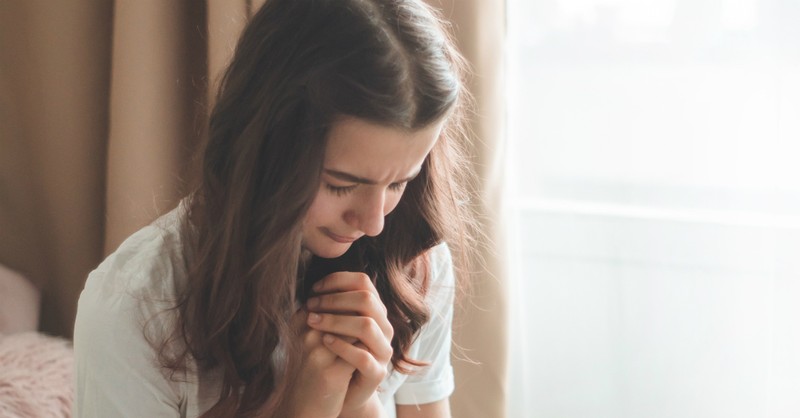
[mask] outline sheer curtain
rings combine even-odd
[[[508,18],[509,186],[512,192],[514,261],[511,288],[512,317],[510,417],[800,417],[800,303],[800,84],[800,2],[779,0],[510,0]]]

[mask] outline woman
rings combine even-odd
[[[434,14],[420,0],[269,0],[246,27],[222,83],[211,119],[199,186],[176,209],[129,238],[90,275],[80,299],[75,334],[78,391],[75,408],[77,417],[232,417],[450,417],[448,398],[454,387],[449,359],[454,277],[447,241],[461,255],[471,224],[464,205],[463,164],[457,147],[466,93],[462,85],[459,58]]]

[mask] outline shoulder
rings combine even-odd
[[[429,320],[419,330],[407,356],[429,364],[408,376],[395,378],[403,381],[394,394],[396,405],[421,405],[446,399],[454,389],[453,371],[450,362],[451,340],[451,329],[455,289],[455,278],[451,253],[447,244],[441,243],[427,251],[430,271],[430,281],[425,298],[430,311]]]
[[[435,246],[428,250],[429,266],[430,271],[428,291],[427,297],[429,305],[452,303],[451,296],[454,291],[456,284],[452,255],[450,250],[447,244],[443,242]]]
[[[434,279],[453,279],[453,264],[451,252],[447,243],[443,242],[429,249],[428,251],[431,273]]]
[[[180,234],[181,215],[176,209],[136,232],[129,237],[93,271],[88,276],[83,293],[93,293],[105,298],[123,295],[157,299],[175,296],[177,283],[185,276],[186,270],[183,245]]]
[[[76,331],[79,326],[85,331],[93,329],[100,330],[103,324],[113,320],[114,324],[108,324],[115,329],[128,327],[127,331],[142,331],[145,322],[152,319],[157,315],[168,311],[175,306],[186,272],[182,244],[180,240],[179,213],[173,211],[133,234],[127,239],[93,271],[89,274],[78,302],[78,314],[76,318]]]
[[[168,378],[161,367],[155,347],[166,340],[162,340],[174,327],[177,284],[185,272],[178,224],[173,212],[137,232],[126,240],[90,274],[79,299],[73,339],[77,393],[75,408],[80,416],[94,417],[109,416],[131,416],[133,410],[138,416],[174,416],[185,396],[185,388],[182,383]]]

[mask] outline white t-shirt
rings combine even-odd
[[[167,311],[173,306],[187,276],[179,233],[179,218],[184,211],[179,207],[131,236],[90,274],[80,297],[74,335],[77,392],[74,403],[73,414],[75,418],[158,417],[197,417],[215,404],[219,391],[220,378],[214,372],[175,376],[174,380],[165,376],[157,361],[156,353],[144,335],[143,326],[170,330],[174,320],[174,311]],[[380,397],[389,417],[396,417],[395,404],[409,405],[430,403],[447,398],[455,388],[450,359],[454,280],[451,257],[447,246],[443,244],[430,249],[431,285],[426,300],[430,307],[431,319],[421,329],[408,354],[410,358],[431,363],[414,374],[406,375],[392,371],[381,385]]]

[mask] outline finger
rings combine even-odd
[[[303,366],[317,374],[327,371],[337,376],[343,376],[354,373],[357,368],[341,357],[327,346],[323,344],[318,346],[307,354]]]
[[[327,333],[337,334],[339,336],[355,338],[363,344],[379,359],[387,362],[391,357],[393,351],[390,343],[391,339],[387,339],[383,332],[377,324],[372,318],[359,316],[345,316],[345,315],[310,313],[308,323],[311,328]]]
[[[346,342],[334,335],[329,334],[325,334],[323,338],[323,343],[328,349],[357,370],[360,376],[358,378],[363,381],[358,383],[374,385],[376,388],[384,379],[388,372],[385,364],[379,361],[368,351],[363,348],[357,346]]]
[[[335,272],[328,275],[316,283],[312,288],[316,294],[320,294],[336,292],[341,292],[359,290],[367,290],[379,297],[377,290],[367,274],[360,272]]]
[[[313,297],[308,300],[306,305],[309,311],[320,313],[329,313],[364,316],[373,318],[381,329],[387,339],[391,340],[393,333],[393,329],[387,317],[387,309],[377,296],[371,292],[364,290],[353,291],[327,294]]]
[[[307,352],[310,351],[316,347],[323,345],[322,340],[322,332],[314,329],[311,329],[307,323],[308,319],[308,313],[303,316],[304,322],[300,326],[306,329],[306,333],[303,338],[303,344]],[[349,337],[341,337],[345,340],[350,343],[355,343],[359,340],[357,338]]]
[[[352,312],[364,316],[385,315],[387,310],[379,296],[372,292],[367,290],[358,290],[354,291],[347,291],[323,294],[309,298],[305,305],[309,310],[337,312],[339,313]]]
[[[311,329],[303,335],[303,346],[306,358],[306,362],[315,368],[320,369],[331,367],[336,367],[340,368],[344,366],[351,367],[348,363],[344,362],[334,353],[324,345],[323,340],[324,334],[317,330]]]
[[[322,335],[323,335],[320,331],[313,329],[309,329],[303,336],[303,346],[306,352],[310,352],[317,347],[323,345],[322,340]]]

